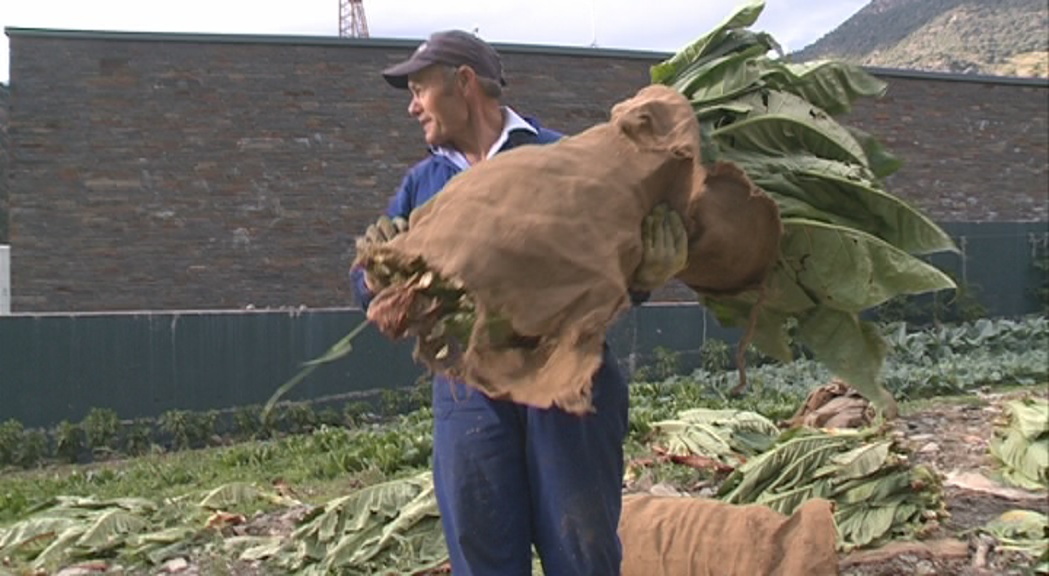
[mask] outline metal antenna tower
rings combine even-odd
[[[363,0],[339,0],[339,37],[346,37],[365,38],[369,37],[368,28],[363,5]]]

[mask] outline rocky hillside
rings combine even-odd
[[[828,57],[838,58],[870,66],[976,74],[1049,78],[1049,9],[1045,0],[874,0],[840,26],[809,46],[793,54],[793,60],[809,60]]]

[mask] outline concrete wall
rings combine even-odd
[[[385,86],[378,71],[412,51],[414,42],[317,38],[129,34],[7,29],[11,47],[10,144],[10,235],[14,311],[77,311],[350,305],[346,271],[353,257],[353,238],[382,210],[406,168],[425,154],[417,125],[407,116],[405,94]],[[1045,221],[1047,214],[1046,82],[969,79],[878,71],[892,86],[883,102],[861,104],[850,121],[881,136],[909,164],[893,181],[893,189],[942,221]],[[610,107],[648,82],[648,68],[667,54],[501,46],[510,84],[508,104],[570,134],[605,119]],[[670,290],[659,299],[675,299],[683,293]]]

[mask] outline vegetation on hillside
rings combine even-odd
[[[809,46],[792,54],[791,58],[798,61],[826,58],[840,59],[857,64],[881,67],[974,74],[1049,78],[1049,9],[1044,0],[1001,0],[991,3],[975,0],[874,0],[840,26]]]

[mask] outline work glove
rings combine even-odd
[[[384,215],[373,224],[368,227],[365,234],[366,241],[371,244],[383,244],[390,241],[396,236],[404,232],[408,229],[408,221],[402,217],[397,217],[391,218]]]
[[[385,244],[408,229],[408,220],[402,217],[391,217],[383,215],[376,222],[368,227],[364,235],[358,238],[357,243],[358,252],[364,247]],[[386,287],[383,283],[367,270],[364,277],[367,288],[374,293]]]
[[[683,222],[679,214],[664,204],[659,204],[645,218],[642,229],[643,253],[640,265],[635,272],[631,289],[637,292],[650,292],[662,286],[686,267],[688,254],[688,238]]]

